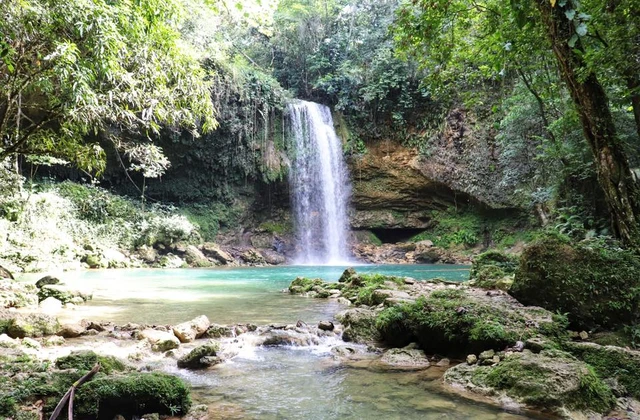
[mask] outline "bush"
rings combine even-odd
[[[640,258],[634,253],[600,241],[585,241],[576,243],[560,235],[549,235],[528,246],[523,252],[510,293],[523,304],[540,306],[552,311],[566,312],[573,327],[581,329],[590,329],[600,327],[611,328],[636,323],[640,314]]]
[[[475,286],[490,289],[508,289],[512,282],[518,263],[518,258],[498,251],[489,251],[475,257],[470,271],[470,282]]]

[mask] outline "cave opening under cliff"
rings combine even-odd
[[[371,230],[382,243],[389,243],[406,242],[413,237],[418,234],[424,232],[425,229],[415,228],[376,228]]]

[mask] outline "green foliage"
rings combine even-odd
[[[524,304],[540,306],[553,311],[567,312],[572,325],[577,328],[614,327],[636,322],[639,316],[638,309],[640,302],[640,279],[637,274],[640,270],[640,258],[632,252],[620,249],[615,242],[609,243],[599,240],[573,242],[565,236],[550,234],[527,247],[523,252],[510,293]]]
[[[131,200],[112,194],[105,190],[96,186],[80,184],[68,181],[66,181],[55,185],[55,189],[61,197],[69,199],[76,207],[79,218],[95,223],[103,224],[125,220],[136,221],[133,217],[140,217],[140,212]]]
[[[474,257],[469,278],[471,283],[475,286],[483,288],[492,289],[498,288],[506,291],[510,286],[518,264],[518,257],[497,251],[489,251]]]
[[[0,64],[0,108],[6,118],[0,126],[0,136],[4,139],[0,159],[17,154],[36,156],[40,161],[55,158],[60,162],[68,161],[89,172],[103,172],[106,154],[95,138],[99,133],[112,140],[125,151],[135,138],[157,136],[162,126],[188,129],[196,136],[199,130],[208,131],[216,126],[207,80],[197,61],[179,42],[179,35],[174,25],[179,9],[177,2],[121,2],[73,0],[65,3],[46,0],[30,0],[11,4],[3,2],[0,9],[3,18],[0,24],[0,33],[4,34],[5,54]]]

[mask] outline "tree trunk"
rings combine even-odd
[[[627,86],[631,91],[631,100],[634,117],[636,125],[636,129],[640,140],[640,82],[637,78],[632,75],[627,75],[626,78],[627,82]]]
[[[640,214],[640,190],[630,170],[627,158],[620,142],[617,137],[606,94],[594,73],[580,74],[586,67],[581,55],[583,49],[579,38],[573,48],[567,43],[575,33],[573,22],[567,19],[564,8],[556,4],[552,5],[550,0],[538,0],[538,6],[564,81],[567,86],[578,113],[586,140],[592,151],[599,183],[604,192],[611,215],[614,234],[622,240],[626,246],[640,248],[640,229],[638,225]]]

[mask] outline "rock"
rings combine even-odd
[[[300,332],[293,330],[269,329],[260,334],[261,344],[265,346],[286,346],[284,345],[301,347],[320,344],[318,336],[307,332]]]
[[[539,353],[543,350],[548,349],[554,347],[554,343],[539,337],[533,337],[526,340],[525,344],[525,348],[530,350],[535,353]]]
[[[254,265],[261,265],[265,263],[266,262],[263,256],[256,250],[252,248],[250,248],[241,254],[240,257],[243,261],[249,264]]]
[[[441,358],[436,364],[436,366],[443,367],[448,367],[451,363],[449,359],[447,358]]]
[[[486,289],[490,289],[509,290],[513,282],[516,269],[519,261],[517,256],[510,255],[497,251],[489,251],[475,257],[472,266],[470,273],[470,284],[474,286]]]
[[[567,342],[564,346],[565,350],[592,366],[599,376],[615,382],[624,387],[630,396],[636,399],[640,400],[640,352],[615,346],[604,346],[593,343],[581,342]]]
[[[218,261],[222,264],[228,264],[234,261],[233,257],[228,253],[220,248],[216,243],[207,242],[202,245],[201,249],[205,255]]]
[[[262,249],[259,251],[266,263],[273,265],[280,265],[285,263],[285,257],[281,254],[271,249]]]
[[[214,265],[211,261],[209,261],[205,255],[196,246],[192,245],[188,245],[185,250],[184,255],[185,260],[190,266],[195,267],[210,267]]]
[[[128,267],[130,262],[129,258],[117,249],[105,249],[102,254],[101,262],[108,268],[124,268]]]
[[[140,259],[147,263],[147,264],[151,264],[155,263],[158,258],[158,251],[152,247],[144,244],[136,249],[136,253]]]
[[[587,330],[599,327],[611,329],[634,323],[640,316],[640,257],[631,250],[613,249],[590,242],[575,243],[559,237],[549,236],[540,239],[524,249],[510,294],[524,304],[539,306],[554,312],[568,313],[569,320],[573,327]]]
[[[5,334],[1,334],[0,337],[0,348],[14,348],[18,346],[19,344],[18,340],[12,338]]]
[[[53,297],[47,297],[47,298],[40,302],[39,307],[45,312],[52,313],[59,312],[62,308],[63,305],[61,301]]]
[[[351,282],[353,278],[357,276],[357,274],[354,268],[352,267],[348,267],[342,274],[338,281],[340,283],[342,283]]]
[[[335,327],[334,328],[334,324],[330,321],[321,321],[318,323],[318,327],[320,330],[327,331],[333,331]]]
[[[159,258],[158,265],[164,268],[177,268],[184,267],[186,264],[184,260],[173,254],[169,253]]]
[[[173,327],[173,332],[176,337],[183,343],[187,343],[201,337],[207,330],[210,326],[210,323],[208,319],[205,315],[202,315],[197,317],[190,321],[179,324]]]
[[[46,336],[55,334],[59,329],[59,324],[56,318],[50,316],[45,314],[35,314],[16,314],[8,321],[7,330],[7,334],[13,338],[36,337]]]
[[[59,330],[56,335],[60,336],[64,338],[75,338],[81,336],[85,331],[85,327],[79,324],[63,324]]]
[[[25,337],[22,341],[22,345],[30,348],[37,349],[41,348],[41,344],[37,341],[31,338],[27,337]]]
[[[351,342],[365,343],[379,340],[380,336],[378,331],[376,328],[376,312],[361,307],[359,308],[348,309],[339,313],[335,316],[338,321],[345,326],[342,337],[344,341]]]
[[[81,298],[83,302],[91,299],[91,293],[84,292],[70,289],[68,287],[58,284],[53,284],[51,285],[43,285],[38,291],[38,295],[39,301],[43,301],[49,297],[52,297],[58,300],[63,304],[70,303],[68,302],[74,303],[79,301],[78,299],[74,300],[74,298]]]
[[[12,280],[14,280],[14,278],[11,272],[5,268],[1,266],[0,267],[0,278],[4,278]]]
[[[221,358],[217,356],[219,349],[216,345],[203,345],[195,348],[186,355],[178,360],[177,364],[179,368],[196,369],[204,369],[222,362]]]
[[[298,277],[292,281],[288,289],[291,294],[302,294],[306,293],[310,291],[315,287],[320,287],[324,290],[322,286],[326,283],[320,279],[311,279],[303,277]]]
[[[444,377],[445,382],[451,385],[484,395],[493,395],[496,400],[506,397],[520,403],[533,410],[550,410],[558,414],[573,410],[585,412],[592,411],[599,413],[605,413],[614,405],[615,399],[610,389],[596,376],[588,365],[563,352],[556,350],[545,350],[538,354],[529,352],[511,353],[501,362],[493,366],[487,366],[460,364],[446,371]]]
[[[472,365],[476,363],[477,363],[478,359],[475,354],[469,354],[466,358],[466,360],[467,364]]]
[[[337,302],[340,304],[347,306],[351,306],[352,304],[353,303],[349,300],[343,297],[339,297],[338,299],[337,297]]]
[[[43,342],[44,346],[50,347],[53,346],[60,346],[65,345],[66,341],[63,337],[59,336],[55,335],[57,336],[51,336],[44,339]]]
[[[379,289],[374,291],[373,290],[371,301],[370,303],[374,305],[384,303],[390,300],[395,304],[406,302],[410,302],[412,303],[416,300],[410,296],[407,292],[397,290]]]
[[[148,328],[141,331],[138,331],[136,335],[140,339],[145,339],[152,345],[152,351],[163,352],[180,347],[180,343],[179,339],[172,333],[160,331]]]
[[[203,337],[211,338],[234,337],[235,333],[232,327],[224,326],[216,324],[211,324],[210,326],[203,335]]]
[[[19,308],[37,305],[38,301],[37,295],[37,291],[34,285],[18,282],[11,279],[4,278],[0,278],[0,309],[5,308]]]
[[[40,288],[46,285],[52,285],[59,284],[60,280],[56,277],[52,277],[54,276],[47,275],[39,279],[35,284],[36,288]]]
[[[405,347],[400,349],[396,348],[386,351],[377,363],[394,369],[403,370],[422,370],[429,367],[430,363],[423,351],[415,348],[409,348]]]
[[[579,334],[579,338],[583,340],[587,340],[589,337],[588,333],[585,331],[581,331]]]
[[[493,358],[495,354],[495,352],[493,349],[489,349],[491,350],[488,350],[481,352],[479,356],[479,360],[482,361]]]

